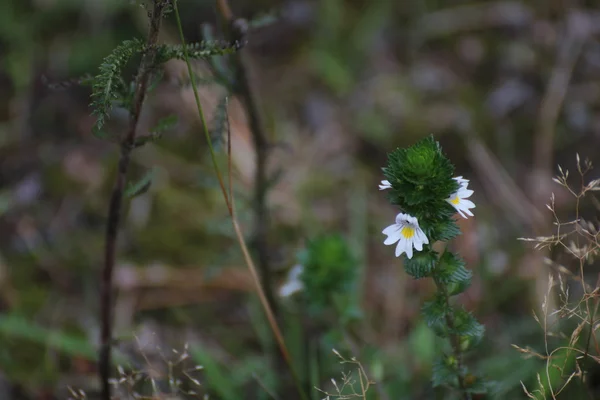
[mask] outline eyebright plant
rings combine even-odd
[[[440,338],[447,339],[449,345],[434,366],[432,379],[434,387],[441,386],[452,388],[464,399],[471,399],[471,394],[486,392],[486,386],[482,379],[470,373],[464,363],[464,354],[482,340],[484,328],[473,315],[462,308],[452,305],[450,299],[466,290],[470,285],[472,273],[466,269],[464,261],[456,254],[446,248],[440,252],[433,249],[433,244],[439,241],[446,243],[461,233],[454,219],[457,211],[464,219],[474,215],[471,211],[476,205],[468,199],[474,192],[467,188],[469,181],[461,176],[454,177],[454,166],[443,153],[439,143],[430,135],[407,149],[397,149],[389,154],[387,166],[382,170],[385,178],[379,186],[379,190],[385,190],[391,203],[400,209],[393,224],[385,228],[382,233],[386,235],[385,245],[396,244],[395,257],[404,256],[404,266],[407,273],[415,279],[429,277],[434,280],[437,290],[432,300],[425,303],[422,309],[422,313],[427,323]]]

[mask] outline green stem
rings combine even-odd
[[[460,336],[456,334],[450,334],[450,342],[457,364],[456,373],[460,390],[461,390],[463,399],[466,400],[471,400],[472,396],[467,390],[465,383],[465,375],[463,369],[463,357],[460,340]],[[434,279],[438,292],[442,294],[446,305],[447,309],[452,309],[450,302],[450,297],[446,285]],[[455,322],[453,313],[446,313],[445,320],[449,331],[455,331]]]
[[[197,108],[197,112],[200,117],[204,132],[210,151],[211,158],[220,184],[223,196],[227,204],[230,216],[243,254],[255,282],[257,291],[275,337],[283,356],[287,363],[292,375],[295,385],[302,400],[309,400],[303,389],[284,341],[283,336],[275,319],[274,314],[268,302],[252,260],[249,253],[244,240],[235,215],[233,197],[233,191],[230,187],[231,201],[227,193],[214,151],[198,93],[194,74],[189,59],[178,7],[178,0],[173,0],[173,7],[177,25],[183,50],[184,58],[187,68]]]

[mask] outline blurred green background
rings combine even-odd
[[[434,292],[430,282],[409,280],[380,231],[392,222],[396,212],[377,188],[388,152],[433,133],[475,192],[475,219],[459,220],[463,235],[452,243],[474,272],[473,285],[459,300],[487,327],[484,343],[467,360],[474,370],[495,381],[497,398],[525,398],[520,381],[534,387],[545,366],[544,360],[523,357],[511,344],[543,350],[545,335],[531,314],[541,306],[550,270],[543,261],[548,256],[569,267],[573,260],[557,251],[538,251],[516,238],[551,234],[553,218],[544,206],[554,191],[557,213],[566,220],[574,218],[574,199],[551,180],[559,164],[575,171],[575,153],[597,162],[600,137],[600,16],[597,1],[520,1],[230,0],[234,15],[252,21],[244,51],[270,143],[269,257],[274,293],[284,284],[289,270],[298,263],[313,271],[314,290],[276,299],[279,319],[302,383],[312,399],[324,398],[314,387],[331,390],[331,377],[339,381],[344,367],[331,349],[359,360],[376,383],[368,397],[393,400],[447,398],[429,383],[433,361],[441,345],[419,316],[420,305]],[[99,330],[99,282],[108,199],[116,171],[119,147],[91,135],[90,90],[77,80],[97,73],[99,64],[121,41],[146,35],[147,11],[133,0],[4,0],[0,6],[0,399],[65,399],[70,387],[81,389],[94,399],[99,387],[95,364]],[[136,181],[152,170],[154,181],[148,192],[126,202],[116,270],[115,359],[125,370],[154,376],[168,392],[170,373],[192,388],[191,376],[203,385],[194,390],[213,399],[240,399],[299,398],[280,359],[237,242],[211,164],[183,63],[175,61],[165,64],[162,77],[145,104],[140,130],[148,130],[164,116],[177,115],[177,123],[162,139],[135,152],[129,178]],[[248,122],[239,101],[229,99],[229,117],[239,218],[248,237],[253,230],[252,185],[254,154]],[[186,40],[222,39],[223,26],[213,0],[180,0]],[[208,81],[199,88],[215,138],[220,145],[225,90],[211,77],[230,61],[224,57],[211,64],[196,63],[197,72]],[[585,398],[581,393],[597,393],[598,377],[591,370],[585,390],[576,386],[560,398]],[[173,15],[167,16],[160,41],[179,42]],[[128,116],[116,109],[110,120],[110,134],[122,132]],[[589,221],[597,222],[598,209],[593,201],[581,207]],[[169,365],[187,345],[190,358],[170,372]],[[125,69],[126,80],[136,74],[134,63]],[[593,264],[587,270],[594,283],[598,273]],[[200,364],[203,371],[185,372]]]

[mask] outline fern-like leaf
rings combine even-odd
[[[97,120],[93,130],[96,132],[100,132],[109,116],[114,101],[118,100],[122,94],[121,92],[128,89],[123,87],[121,74],[123,68],[134,55],[143,51],[144,47],[144,43],[137,38],[132,40],[126,40],[113,50],[111,54],[107,56],[99,67],[100,71],[92,80],[92,101],[91,106],[93,110],[92,114],[96,116]]]
[[[233,53],[240,48],[240,43],[225,43],[216,41],[212,42],[203,41],[199,43],[191,43],[186,45],[187,55],[189,59],[207,59],[216,56],[229,54]],[[182,45],[169,45],[165,44],[158,47],[156,58],[156,62],[160,64],[172,59],[184,60],[185,57]]]

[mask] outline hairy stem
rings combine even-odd
[[[241,97],[248,114],[253,142],[256,154],[256,167],[254,181],[254,196],[253,203],[255,216],[254,235],[253,241],[257,256],[257,263],[260,273],[262,285],[265,291],[267,299],[273,311],[277,314],[277,306],[273,292],[269,258],[268,233],[269,219],[266,201],[268,188],[268,180],[267,176],[268,142],[260,117],[260,113],[248,76],[248,72],[242,52],[237,52],[232,56],[235,73],[235,80],[233,92]],[[218,7],[221,15],[227,24],[226,36],[229,41],[233,42],[240,39],[244,34],[242,24],[237,24],[227,0],[218,0]]]
[[[150,16],[150,24],[147,45],[137,72],[133,105],[131,111],[128,130],[121,144],[121,151],[117,175],[112,192],[109,205],[106,230],[104,263],[101,284],[101,343],[99,355],[99,372],[102,388],[102,400],[110,400],[111,394],[109,379],[111,366],[112,318],[112,308],[113,298],[112,283],[118,234],[121,217],[122,200],[131,153],[134,145],[139,118],[146,93],[150,76],[156,53],[156,49],[163,11],[168,4],[166,0],[155,0]]]
[[[450,343],[452,347],[453,353],[457,363],[457,376],[459,387],[462,393],[462,398],[465,400],[471,400],[472,396],[467,390],[465,383],[465,377],[463,369],[463,357],[460,342],[460,336],[456,334],[450,334]],[[451,306],[448,291],[446,285],[436,280],[435,281],[438,291],[443,294],[447,308],[451,308]],[[447,313],[445,317],[446,324],[450,332],[451,331],[455,331],[455,326],[454,315],[451,313]]]

